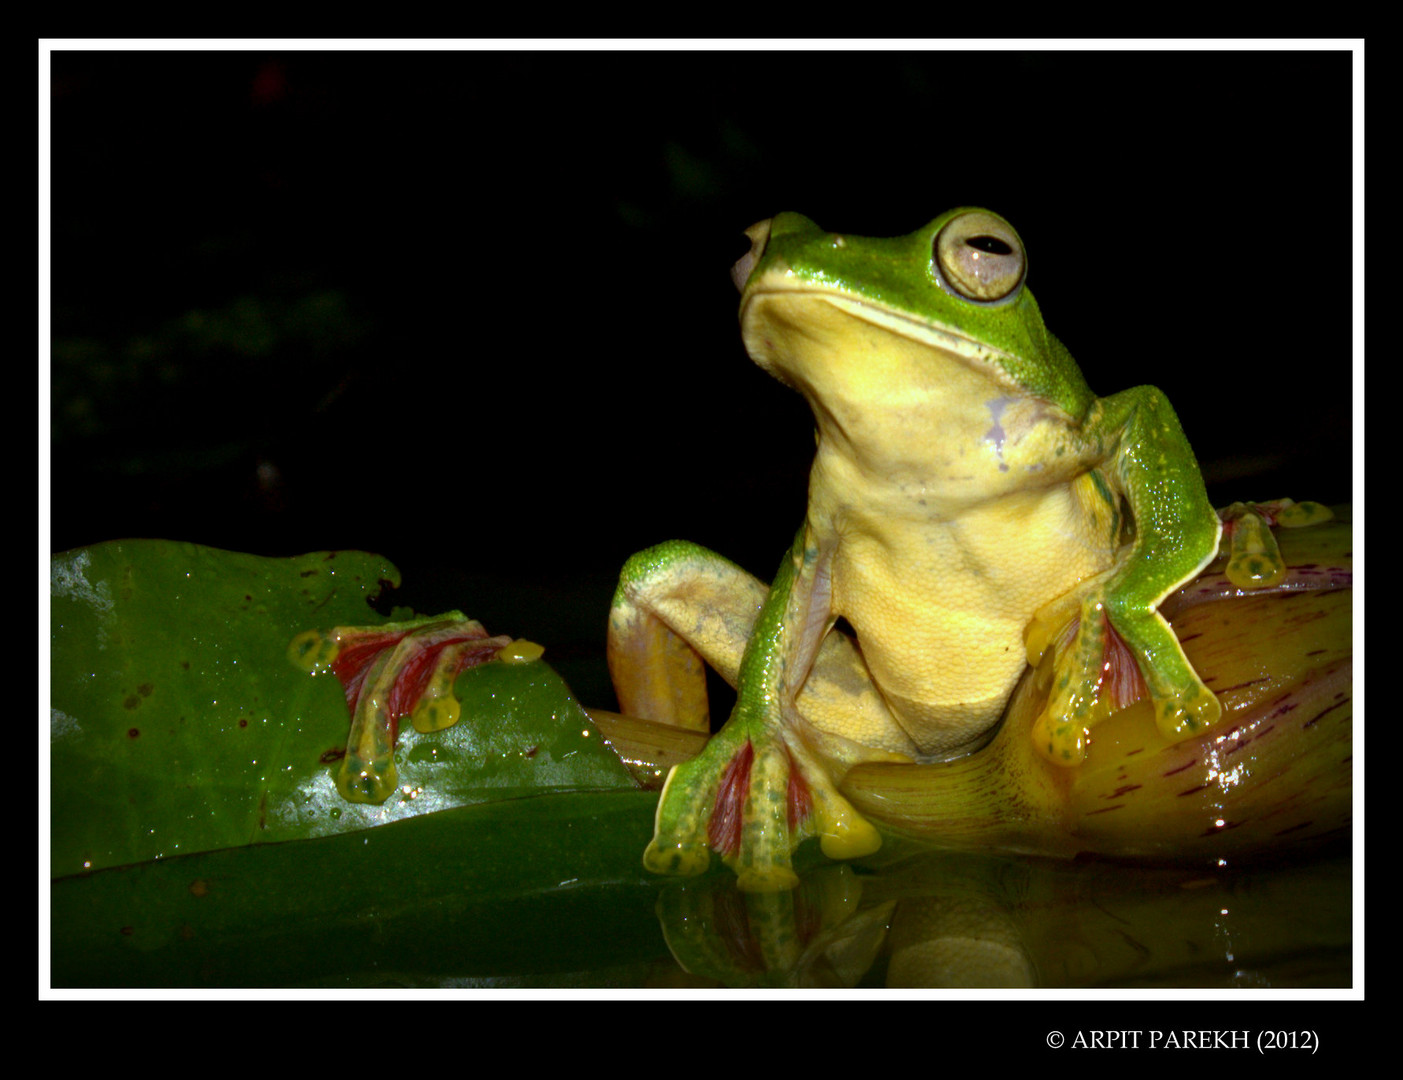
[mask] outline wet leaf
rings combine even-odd
[[[398,570],[380,557],[359,552],[322,552],[286,559],[271,559],[169,541],[115,541],[54,556],[51,568],[51,864],[53,876],[248,844],[334,835],[467,804],[552,790],[633,789],[633,781],[558,677],[545,663],[488,663],[459,677],[464,719],[445,731],[420,735],[407,725],[398,745],[399,789],[383,806],[355,806],[340,799],[332,773],[345,745],[350,720],[341,686],[331,675],[312,677],[287,659],[291,639],[308,628],[384,623],[367,602],[384,584],[398,584]]]
[[[622,982],[638,986],[649,964],[668,955],[653,910],[660,883],[644,872],[639,855],[650,834],[655,794],[620,791],[554,795],[489,803],[419,816],[378,829],[318,839],[226,849],[101,871],[52,883],[52,981],[62,987],[431,986],[507,978],[528,982],[551,974],[551,985],[598,985],[623,964],[635,966]]]

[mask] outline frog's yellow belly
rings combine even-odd
[[[1006,498],[965,510],[954,521],[893,524],[889,518],[873,529],[851,518],[843,530],[832,564],[834,611],[847,619],[856,632],[865,662],[891,713],[924,755],[945,756],[976,746],[999,719],[1009,694],[1026,665],[1023,634],[1034,611],[1110,565],[1114,556],[1102,521],[1086,510],[1070,487],[1056,487]]]

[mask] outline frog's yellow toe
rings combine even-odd
[[[710,781],[710,771],[706,767],[707,749],[700,756],[670,770],[661,793],[655,817],[654,836],[644,851],[643,864],[648,871],[664,876],[692,876],[705,872],[710,863],[707,823],[717,796],[716,785]]]
[[[344,757],[336,778],[336,784],[339,794],[348,802],[378,805],[384,802],[398,785],[397,774],[392,755],[381,758],[364,758],[351,750]]]
[[[1167,739],[1177,742],[1200,735],[1214,726],[1222,717],[1222,708],[1216,697],[1204,687],[1198,687],[1182,697],[1167,698],[1155,702],[1157,727]]]
[[[1257,589],[1275,586],[1285,578],[1286,568],[1271,526],[1291,528],[1307,527],[1333,520],[1333,512],[1324,505],[1309,501],[1297,503],[1288,498],[1265,503],[1234,503],[1218,512],[1224,523],[1223,538],[1230,558],[1224,570],[1230,581],[1241,589]]]
[[[1033,726],[1032,737],[1035,746],[1046,759],[1057,765],[1072,766],[1081,764],[1086,759],[1087,731],[1085,725],[1069,717],[1057,715],[1049,708],[1039,715]]]
[[[1311,501],[1294,502],[1289,499],[1280,500],[1281,509],[1277,516],[1277,523],[1288,528],[1304,527],[1333,521],[1335,515],[1331,509],[1319,503]]]
[[[882,844],[881,834],[844,799],[839,799],[841,807],[823,817],[818,824],[821,850],[829,858],[839,860],[858,858],[877,852]]]
[[[1285,565],[1266,519],[1246,507],[1229,520],[1227,534],[1230,557],[1224,572],[1234,584],[1243,589],[1266,588],[1278,584],[1285,576]]]
[[[644,867],[651,873],[667,876],[694,876],[706,872],[710,863],[710,853],[706,844],[693,842],[661,843],[656,837],[648,844],[643,856]]]
[[[414,709],[411,715],[412,724],[416,731],[427,733],[443,730],[456,724],[461,716],[461,705],[451,692],[441,696],[431,697],[427,693]]]

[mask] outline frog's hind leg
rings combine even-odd
[[[671,541],[638,553],[625,564],[611,609],[608,638],[608,662],[622,713],[681,728],[709,733],[710,723],[704,664],[709,663],[733,687],[738,684],[744,652],[770,591],[765,584],[710,550],[684,541]],[[734,719],[706,745],[698,756],[670,771],[658,804],[655,837],[644,856],[645,865],[656,873],[690,875],[706,870],[712,849],[731,862],[755,845],[742,842],[746,822],[763,818],[761,808],[744,806],[750,791],[788,790],[788,761],[775,753],[774,740],[761,735],[753,743],[748,734],[753,726]],[[791,886],[787,870],[757,877]],[[803,788],[795,784],[796,815],[802,820]]]
[[[790,865],[793,852],[806,837],[818,836],[828,857],[850,859],[878,849],[881,837],[839,793],[830,768],[810,746],[794,702],[828,629],[826,597],[815,600],[813,581],[827,579],[815,570],[816,554],[805,550],[801,538],[783,565],[758,615],[737,674],[738,702],[729,720],[697,757],[671,770],[659,803],[653,839],[644,855],[645,867],[663,874],[696,874],[707,868],[713,850],[738,873],[738,885],[747,892],[792,889],[798,881]]]

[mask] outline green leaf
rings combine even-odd
[[[640,854],[651,832],[655,794],[619,791],[556,795],[497,802],[421,816],[368,832],[204,853],[66,878],[52,883],[52,983],[61,987],[429,986],[508,978],[599,986],[619,967],[636,966],[616,977],[626,985],[641,985],[645,965],[668,955],[653,909],[661,883],[643,870]]]
[[[490,663],[463,673],[456,688],[463,703],[463,720],[447,730],[421,736],[406,726],[398,745],[399,793],[380,806],[349,805],[336,793],[332,772],[345,742],[350,720],[341,686],[331,675],[313,677],[288,660],[288,645],[302,631],[339,625],[379,625],[387,621],[367,604],[385,584],[398,585],[398,570],[378,556],[357,552],[322,552],[274,560],[170,541],[138,540],[106,543],[53,556],[51,569],[51,871],[54,877],[216,849],[340,834],[468,804],[553,790],[633,789],[633,781],[556,674],[544,663]]]

